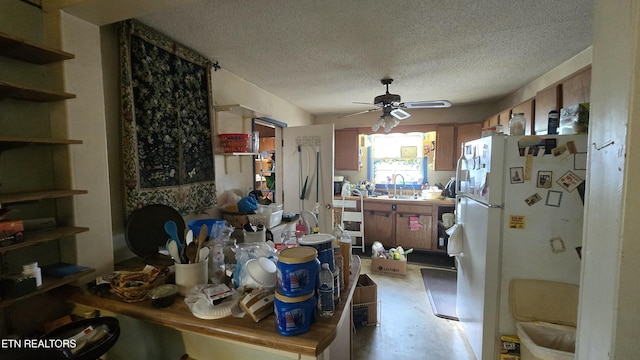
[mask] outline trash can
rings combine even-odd
[[[76,348],[72,350],[70,349],[56,349],[57,354],[52,354],[57,359],[94,360],[99,358],[109,350],[118,340],[120,333],[119,321],[114,317],[97,317],[78,321],[66,324],[53,330],[41,338],[46,339],[68,339],[76,337]],[[83,336],[77,336],[88,328],[93,329],[93,334],[90,332]],[[60,353],[64,357],[59,357]]]
[[[579,289],[576,285],[552,281],[528,279],[513,279],[510,283],[510,289],[509,296],[511,313],[516,321],[516,330],[521,343],[521,360],[573,360],[575,356],[575,347]]]
[[[94,360],[99,358],[103,355],[115,344],[119,337],[120,333],[119,323],[117,319],[113,317],[98,317],[69,323],[57,328],[41,337],[39,340],[55,340],[55,344],[41,347],[8,349],[0,351],[1,356],[3,360],[39,360],[43,359],[52,360],[65,360],[69,359],[82,360]],[[72,344],[75,345],[66,347],[61,344]],[[69,339],[74,339],[73,343]]]

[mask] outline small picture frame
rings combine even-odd
[[[417,147],[415,146],[401,146],[401,157],[404,158],[416,158],[417,156]]]
[[[510,180],[511,184],[524,183],[524,167],[511,167],[510,170]]]
[[[577,188],[584,180],[576,174],[571,171],[567,171],[566,173],[559,178],[556,182],[563,188],[568,192],[571,192]]]
[[[538,171],[538,175],[537,180],[536,187],[541,188],[551,188],[552,186],[552,171]]]
[[[547,193],[546,204],[547,206],[560,207],[562,197],[563,193],[561,191],[549,190]]]

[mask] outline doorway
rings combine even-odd
[[[259,133],[259,147],[253,165],[253,177],[254,175],[253,187],[254,191],[259,191],[266,202],[283,203],[281,184],[282,172],[277,165],[276,161],[281,158],[281,147],[275,144],[281,144],[282,134],[282,130],[288,124],[266,117],[253,118],[252,127],[253,132]]]

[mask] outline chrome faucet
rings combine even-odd
[[[402,178],[402,184],[404,187],[405,183],[405,179],[403,175],[399,174],[395,174],[393,178],[394,186],[394,197],[397,198],[397,178],[398,176]]]

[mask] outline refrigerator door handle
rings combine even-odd
[[[465,146],[463,142],[461,145],[461,155],[457,162],[456,167],[456,173],[455,192],[456,194],[460,194],[462,188],[461,184],[462,182],[462,178],[461,180],[460,176],[462,172],[461,170],[462,160],[466,161],[464,150],[465,150]]]
[[[456,198],[458,203],[461,202],[462,197],[464,197],[470,200],[475,202],[481,206],[486,207],[484,208],[494,209],[492,208],[504,209],[504,205],[493,204],[489,204],[481,202],[475,199],[465,195],[462,195]]]

